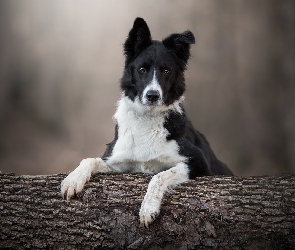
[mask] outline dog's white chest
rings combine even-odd
[[[126,159],[133,161],[142,161],[144,162],[154,160],[160,158],[167,151],[167,147],[169,147],[169,142],[166,141],[167,131],[163,126],[163,119],[158,117],[157,118],[151,117],[142,119],[134,116],[133,112],[129,112],[123,122],[122,119],[119,123],[119,129],[118,133],[119,137],[114,149],[114,153],[117,153],[119,151],[123,151]]]
[[[111,157],[107,160],[107,164],[120,168],[124,171],[127,169],[134,172],[141,171],[146,169],[146,172],[158,172],[170,167],[183,160],[183,157],[178,154],[178,146],[176,142],[172,140],[167,142],[168,131],[164,126],[165,115],[160,113],[158,115],[147,113],[145,115],[139,114],[134,108],[129,106],[130,102],[127,100],[122,99],[119,104],[116,114],[114,116],[118,124],[118,139],[113,149]]]

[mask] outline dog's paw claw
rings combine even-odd
[[[140,211],[140,224],[143,228],[144,227],[148,228],[151,223],[158,217],[159,213],[160,212],[153,209],[154,210],[152,210],[148,208],[142,207]]]
[[[151,215],[152,220],[154,221],[159,214],[158,212],[153,212]]]

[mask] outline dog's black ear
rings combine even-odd
[[[165,47],[170,50],[174,52],[178,58],[182,60],[186,66],[186,64],[190,56],[190,44],[194,44],[195,42],[195,38],[192,32],[190,31],[185,31],[185,32],[178,34],[173,34],[166,38],[162,41]]]
[[[151,36],[150,31],[147,24],[144,19],[137,17],[134,22],[133,27],[130,31],[128,37],[125,42],[124,45],[124,53],[126,57],[126,65],[128,65],[134,58],[137,54],[152,44],[152,40]]]

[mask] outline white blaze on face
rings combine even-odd
[[[156,71],[154,68],[153,78],[151,82],[147,85],[143,92],[142,97],[142,103],[145,105],[149,103],[148,99],[147,98],[147,92],[151,90],[158,91],[160,95],[160,96],[159,100],[153,105],[162,105],[162,101],[163,93],[162,89],[157,79],[156,75]]]

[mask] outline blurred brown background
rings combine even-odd
[[[189,116],[196,128],[205,134],[218,157],[227,164],[237,175],[256,175],[295,172],[295,0],[209,0],[113,1],[48,1],[38,0],[4,1],[0,3],[0,171],[21,174],[49,174],[73,170],[83,158],[101,156],[107,143],[113,139],[114,127],[112,119],[120,93],[119,82],[123,69],[122,45],[136,17],[140,16],[146,19],[154,39],[161,39],[172,33],[190,29],[196,36],[197,44],[192,47],[192,57],[187,75],[186,107]]]

